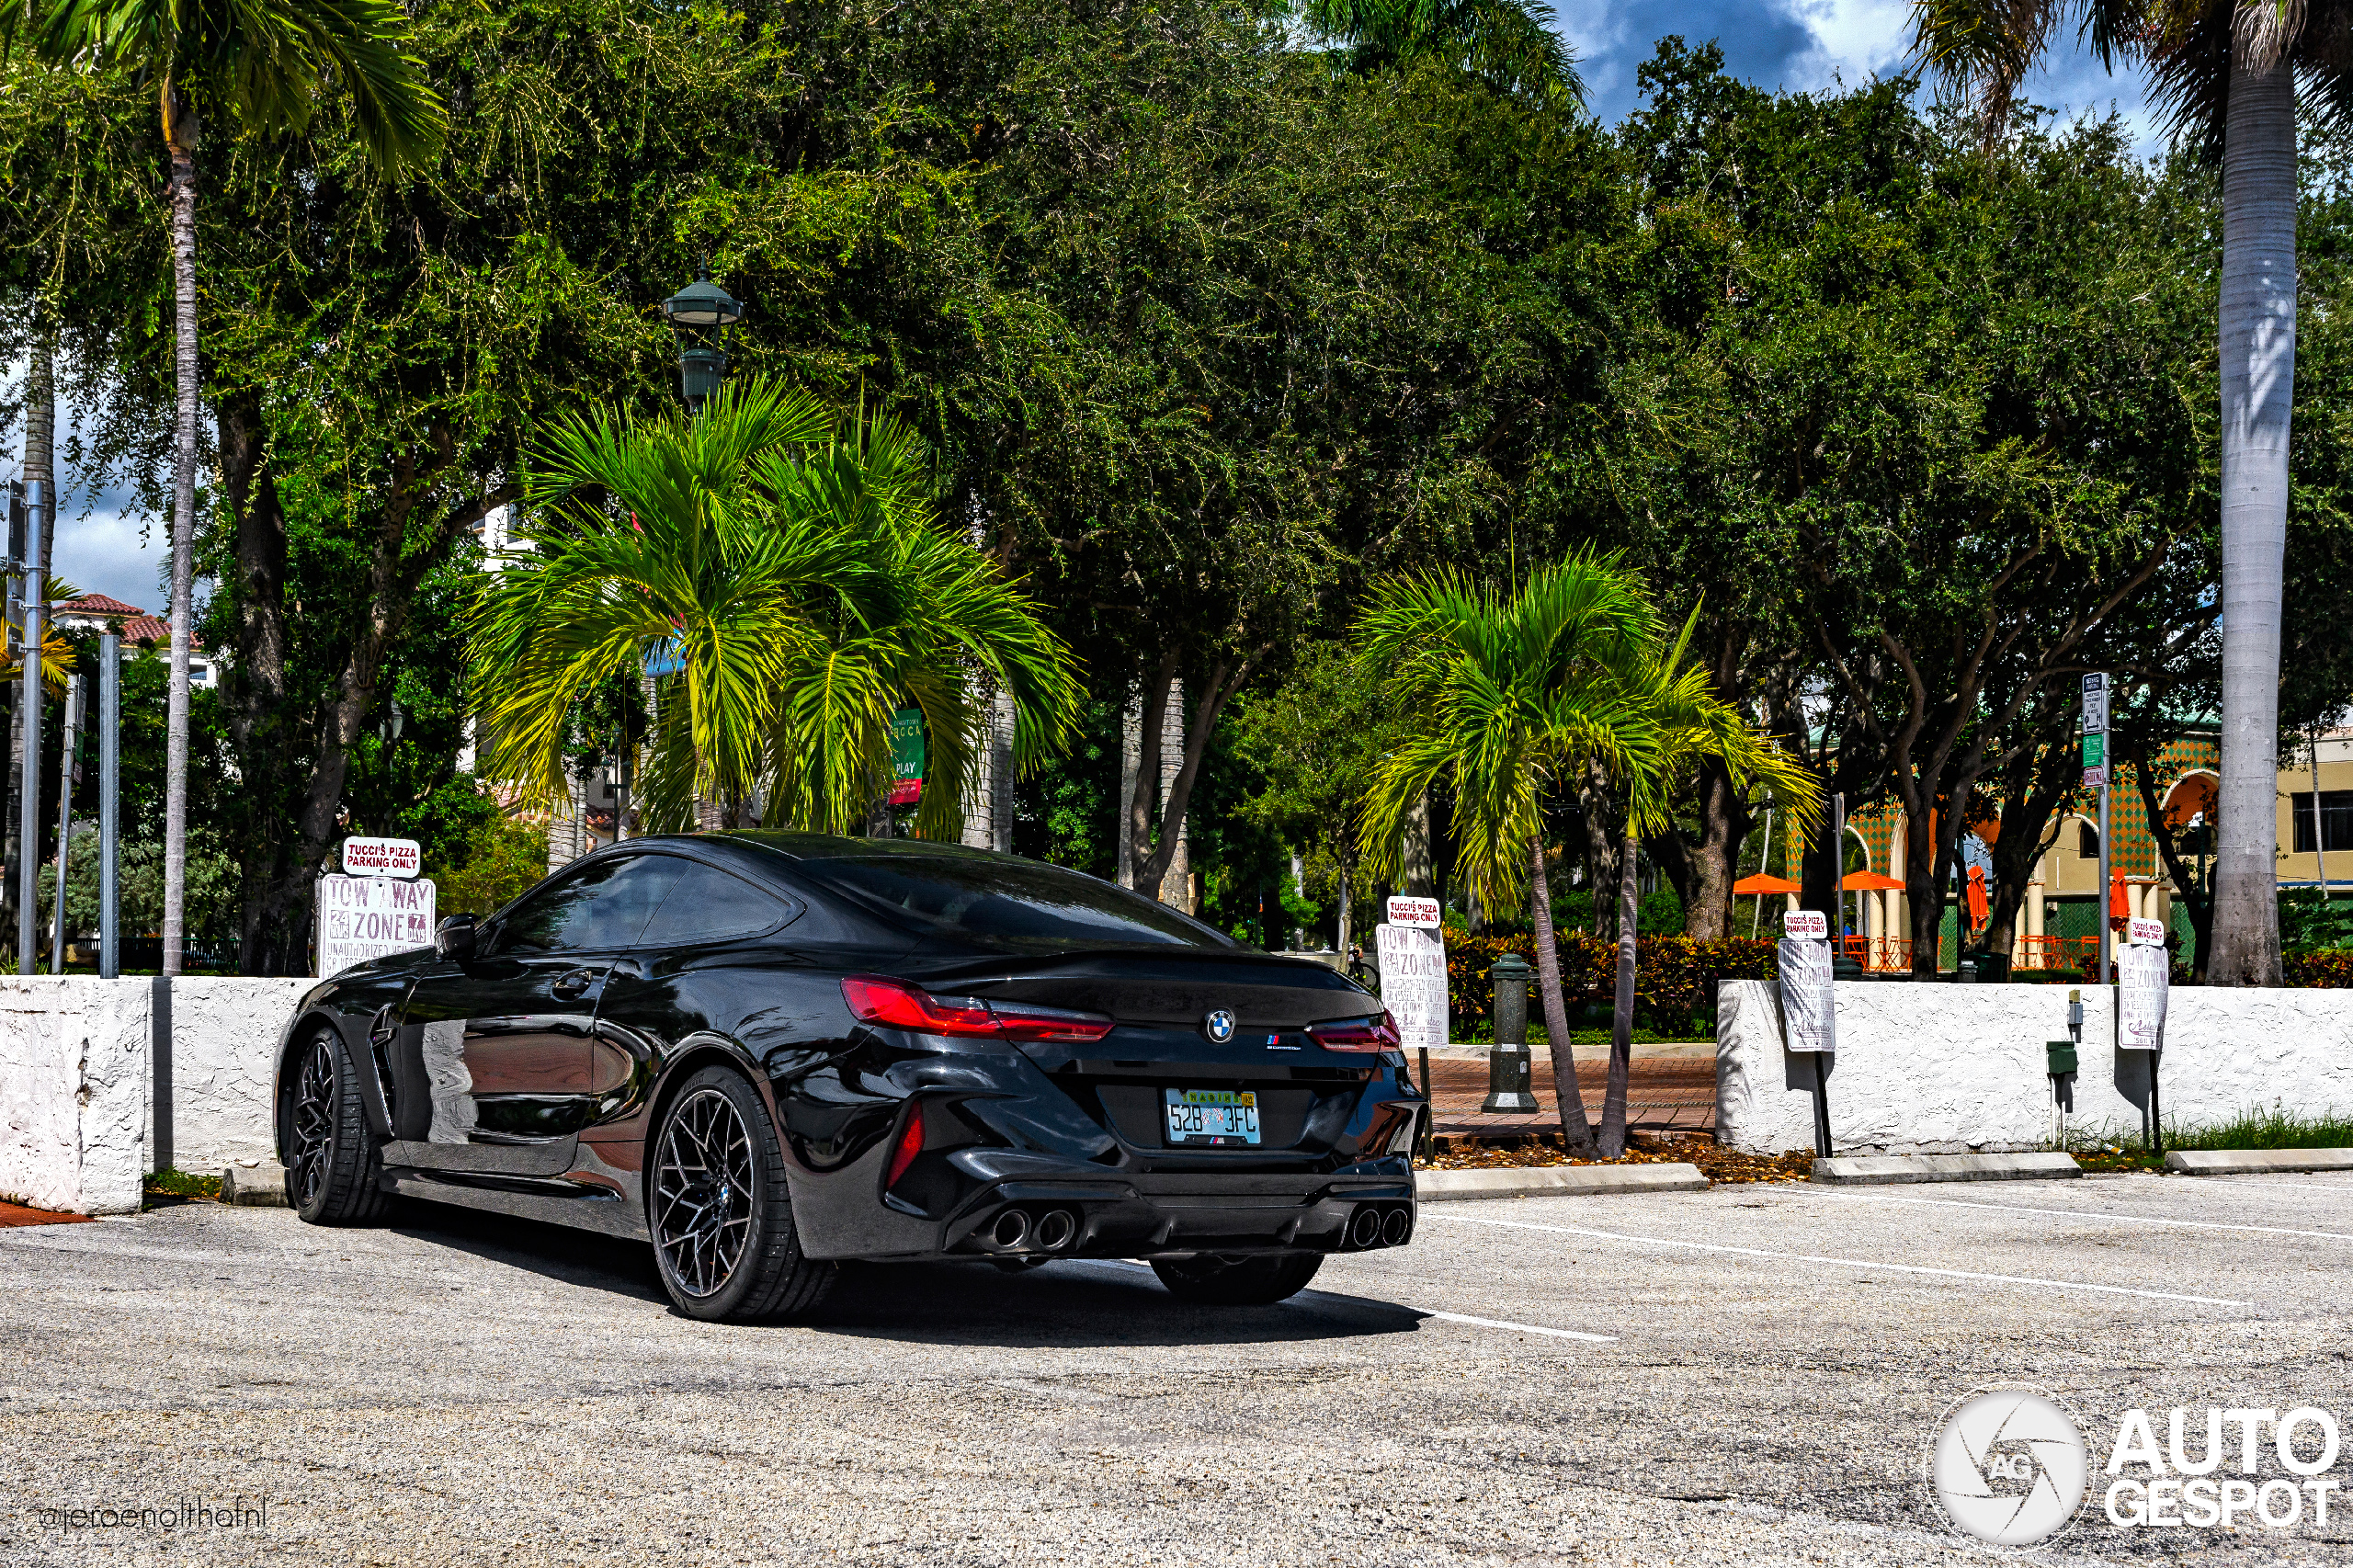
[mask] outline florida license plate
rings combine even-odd
[[[1253,1091],[1183,1090],[1170,1088],[1164,1092],[1169,1144],[1211,1145],[1258,1144],[1261,1141],[1259,1109]]]

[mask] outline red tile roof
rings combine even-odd
[[[139,608],[101,594],[92,593],[54,606],[53,614],[77,614],[112,618],[116,617],[133,618],[145,617],[146,613]]]
[[[159,645],[167,645],[170,640],[170,629],[167,621],[153,616],[142,614],[124,622],[120,630],[122,637],[133,643],[153,643]]]

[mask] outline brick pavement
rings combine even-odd
[[[1532,1087],[1543,1111],[1539,1115],[1488,1115],[1479,1110],[1487,1090],[1487,1064],[1483,1059],[1434,1057],[1430,1064],[1435,1106],[1434,1131],[1439,1134],[1495,1135],[1557,1129],[1557,1113],[1550,1059],[1540,1048],[1533,1052]],[[1693,1058],[1639,1058],[1629,1063],[1628,1127],[1660,1131],[1712,1131],[1715,1119],[1715,1061],[1709,1056]],[[1607,1084],[1607,1061],[1580,1059],[1577,1064],[1578,1086],[1589,1120],[1599,1119]]]

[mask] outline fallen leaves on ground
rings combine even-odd
[[[1506,1148],[1479,1146],[1448,1151],[1416,1162],[1417,1168],[1445,1170],[1603,1165],[1689,1163],[1714,1183],[1728,1184],[1810,1180],[1814,1156],[1811,1150],[1794,1150],[1770,1156],[1756,1155],[1721,1146],[1707,1138],[1688,1137],[1673,1141],[1648,1139],[1616,1161],[1571,1157],[1555,1134],[1545,1143]]]

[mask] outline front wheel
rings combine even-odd
[[[1165,1288],[1181,1300],[1199,1304],[1228,1306],[1269,1304],[1287,1299],[1305,1288],[1318,1272],[1324,1255],[1311,1253],[1252,1256],[1199,1256],[1188,1259],[1154,1260],[1151,1266]]]
[[[381,1152],[370,1133],[359,1096],[357,1072],[338,1036],[323,1029],[301,1049],[289,1098],[287,1199],[304,1222],[325,1225],[366,1224],[382,1217],[389,1200],[381,1187]]]
[[[648,1194],[648,1221],[663,1284],[680,1312],[708,1321],[778,1321],[805,1313],[816,1307],[836,1278],[835,1265],[808,1259],[801,1249],[787,1192],[783,1155],[775,1128],[757,1093],[743,1076],[716,1064],[693,1074],[666,1108],[654,1142],[654,1161]]]

